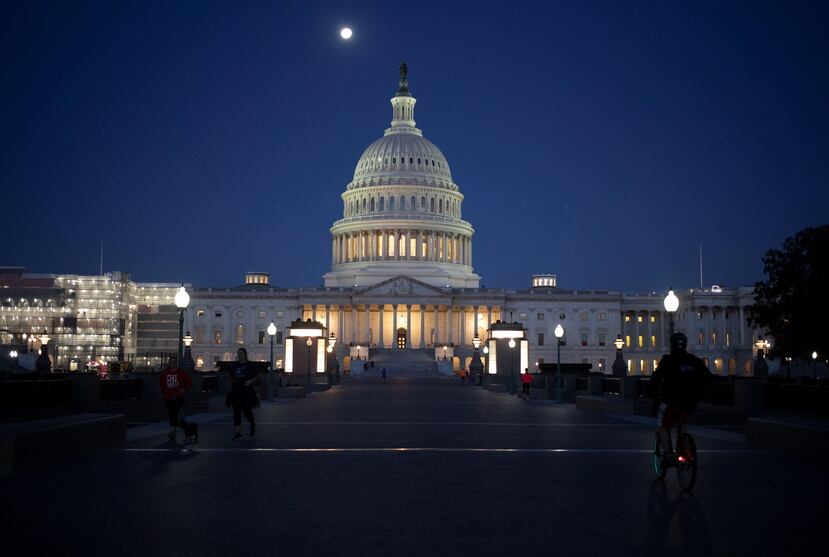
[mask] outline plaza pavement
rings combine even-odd
[[[257,437],[232,442],[228,413],[199,414],[201,441],[196,445],[170,444],[164,423],[130,428],[125,445],[104,449],[0,481],[4,515],[0,528],[5,547],[21,548],[7,555],[370,555],[398,556],[461,555],[784,555],[811,548],[823,535],[827,488],[825,456],[746,450],[740,435],[722,430],[696,428],[701,464],[698,484],[693,495],[682,494],[672,474],[665,483],[654,482],[650,465],[652,421],[640,418],[621,419],[575,410],[574,406],[527,402],[447,379],[393,377],[384,385],[379,377],[352,378],[333,389],[298,400],[274,402],[257,410]]]

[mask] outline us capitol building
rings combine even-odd
[[[556,361],[555,328],[560,322],[566,331],[561,351],[563,362],[592,364],[592,370],[609,373],[615,354],[614,340],[621,335],[628,374],[650,374],[667,348],[668,324],[663,304],[664,293],[638,294],[604,290],[559,289],[555,274],[534,275],[529,289],[481,288],[473,266],[473,226],[462,218],[463,196],[441,151],[414,124],[415,100],[409,89],[405,64],[392,104],[391,126],[364,151],[342,196],[344,214],[331,225],[331,268],[324,276],[323,288],[284,288],[273,286],[267,273],[250,272],[239,287],[187,287],[192,299],[186,311],[185,327],[193,336],[192,352],[198,369],[210,370],[217,361],[234,359],[237,347],[247,347],[251,359],[268,360],[270,351],[269,322],[276,323],[275,356],[278,366],[284,356],[284,339],[292,319],[316,320],[337,336],[336,352],[345,368],[368,359],[417,365],[446,358],[455,368],[468,367],[473,351],[473,336],[486,339],[488,326],[497,320],[523,323],[529,342],[529,363]],[[18,268],[0,268],[0,344],[20,344],[25,333],[30,340],[46,329],[52,339],[50,350],[55,368],[74,369],[81,363],[103,359],[128,359],[138,366],[159,364],[166,354],[176,352],[179,322],[173,300],[178,284],[135,283],[123,272],[99,276],[31,275]],[[715,287],[677,292],[681,304],[675,318],[676,329],[688,335],[690,350],[705,359],[713,373],[751,375],[754,342],[758,335],[746,323],[746,309],[753,301],[753,289]]]

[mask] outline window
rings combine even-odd
[[[543,346],[544,344],[544,333],[538,333],[538,346]]]
[[[220,344],[222,343],[221,332],[220,330],[216,329],[213,334],[214,344]]]
[[[435,200],[436,199],[432,198],[430,200],[430,211],[434,213],[435,211]]]
[[[259,317],[260,319],[264,319],[266,316],[266,312],[261,310],[259,312]]]
[[[625,315],[625,322],[630,322],[630,315]]]
[[[603,312],[598,312],[597,315],[597,320],[600,321],[605,321],[606,319],[606,314]]]
[[[409,157],[409,164],[413,164],[413,157]]]
[[[728,370],[729,374],[736,374],[737,363],[735,358],[730,358],[728,364]]]
[[[394,211],[395,209],[395,199],[394,197],[390,197],[389,200],[389,211]]]
[[[380,197],[379,200],[379,211],[384,211],[385,209],[385,201],[384,197]]]
[[[640,348],[644,347],[644,339],[643,335],[639,335],[638,338],[638,347]]]
[[[399,210],[401,210],[402,211],[406,209],[405,202],[405,198],[404,196],[400,196],[399,201]]]
[[[362,200],[362,211],[364,212],[366,211],[367,201],[364,197]]]
[[[281,345],[283,341],[283,331],[279,330],[278,329],[276,336],[276,343],[277,345]]]
[[[222,316],[222,312],[220,311],[216,311],[214,314],[215,318],[221,318]]]
[[[197,313],[197,317],[204,317],[205,313],[204,310],[198,310]]]
[[[646,360],[642,359],[639,363],[640,371],[645,374],[648,370],[648,363]]]
[[[627,348],[630,348],[631,344],[631,339],[630,335],[626,335],[625,338],[625,344]]]
[[[235,342],[238,344],[244,344],[244,327],[242,324],[238,324],[236,327]]]
[[[443,199],[440,199],[439,202],[439,213],[443,213]]]
[[[637,317],[637,321],[638,323],[642,323],[643,321],[643,317],[642,315],[638,315]]]
[[[284,316],[284,311],[277,311],[276,313],[276,317],[279,318],[285,317]]]
[[[265,342],[265,331],[260,331],[262,330],[258,331],[258,344],[264,344]]]
[[[630,373],[634,371],[633,366],[633,361],[630,359],[628,359],[627,362],[627,369],[628,373]]]
[[[581,314],[580,312],[579,318],[581,321],[585,321],[589,319],[589,316],[587,312],[582,312]]]
[[[725,343],[726,347],[730,347],[731,345],[731,336],[730,331],[726,331],[725,336]]]
[[[195,337],[194,342],[197,344],[202,344],[204,341],[204,329],[198,327],[195,331]]]
[[[417,164],[420,165],[422,164],[421,158],[418,158],[417,160]]]
[[[656,370],[658,366],[658,362],[657,360],[653,360],[652,362],[653,368],[651,368],[655,371]]]
[[[711,343],[714,345],[718,344],[717,343],[717,336],[718,336],[716,331],[713,331],[711,334]]]
[[[410,204],[409,209],[410,211],[414,211],[416,208],[416,199],[413,195],[410,200]]]
[[[656,347],[656,337],[655,335],[651,335],[651,347],[654,348]]]
[[[699,330],[698,333],[698,343],[700,346],[704,345],[704,332],[703,330]]]
[[[545,318],[545,314],[543,313],[538,313],[537,315],[537,319],[540,320],[544,320]]]
[[[656,320],[655,316],[651,315],[650,318],[650,322],[655,324]]]
[[[371,198],[370,203],[370,212],[374,212],[375,210],[375,199],[373,198]]]
[[[581,346],[586,347],[588,344],[588,333],[584,332],[580,334],[580,336]]]
[[[426,201],[425,197],[421,197],[420,208],[425,211],[426,205]]]
[[[601,348],[602,347],[606,345],[606,334],[605,332],[601,332],[599,333],[598,334],[598,344]]]
[[[722,374],[723,372],[723,362],[722,358],[716,358],[714,361],[715,369],[715,373],[718,374]]]
[[[396,157],[392,157],[392,164],[396,164],[397,162],[397,161]]]

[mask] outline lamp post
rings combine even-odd
[[[12,361],[11,373],[15,371],[17,366],[17,362],[18,352],[15,350],[11,350],[9,354],[10,357]]]
[[[618,334],[614,342],[616,350],[616,356],[612,368],[614,376],[622,377],[626,375],[626,368],[623,357],[623,350],[624,342],[621,334]]]
[[[515,394],[515,386],[514,363],[514,348],[516,347],[516,343],[514,338],[510,338],[508,345],[510,349],[510,371],[509,394]]]
[[[189,304],[190,298],[182,283],[174,298],[175,304],[179,311],[179,323],[178,346],[178,357],[177,361],[180,365],[183,357],[183,335],[184,311]]]
[[[272,320],[267,327],[267,333],[270,338],[270,357],[267,390],[267,398],[268,402],[273,402],[273,396],[274,398],[273,389],[274,353],[273,347],[274,345],[274,336],[276,335],[277,329],[274,322]]]
[[[447,359],[447,347],[445,344],[443,347],[443,360],[446,361]]]
[[[187,372],[193,372],[195,369],[195,363],[192,357],[191,346],[193,339],[190,332],[191,331],[187,331],[183,338],[184,348],[184,353],[183,358],[180,364],[181,369]]]
[[[40,353],[36,361],[36,372],[39,374],[51,372],[51,361],[48,354],[48,344],[50,337],[45,328],[39,339],[41,344]]]
[[[560,403],[562,402],[561,381],[560,352],[561,340],[565,332],[563,327],[559,322],[554,331],[557,341],[557,360],[556,383],[556,402]]]
[[[769,346],[768,342],[761,337],[754,343],[757,350],[756,355],[756,359],[754,365],[754,375],[760,377],[764,377],[768,376],[768,365],[765,359],[765,350]]]
[[[664,306],[666,311],[669,315],[669,335],[674,335],[674,313],[678,310],[679,304],[679,300],[671,286],[667,295],[664,300]]]
[[[358,360],[360,360],[360,352],[361,346],[359,345],[357,345],[357,355],[355,359]]]
[[[338,371],[339,373],[339,364],[334,353],[334,348],[337,339],[335,333],[331,331],[328,341],[327,351],[328,353],[327,370],[329,378],[329,383],[337,383],[339,379]]]
[[[480,384],[480,377],[483,371],[483,364],[480,358],[479,349],[481,345],[481,340],[476,331],[476,333],[473,338],[473,343],[474,351],[472,359],[469,366],[469,372],[475,376],[476,384]]]
[[[311,371],[311,349],[313,342],[310,336],[306,340],[307,349],[308,347],[307,368],[307,372],[308,374],[307,379],[307,383],[310,383]]]
[[[790,367],[792,359],[791,356],[786,356],[785,359],[787,367],[787,372],[786,377],[788,378],[786,379],[791,378],[791,374]]]
[[[813,351],[811,357],[812,355],[813,365],[813,376],[815,380],[817,380],[816,367],[816,363],[818,355],[817,351]]]

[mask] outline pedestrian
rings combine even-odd
[[[233,421],[235,430],[234,441],[242,438],[241,429],[242,415],[243,413],[250,426],[250,437],[254,436],[256,431],[254,415],[252,408],[258,405],[259,401],[253,386],[257,378],[257,373],[255,368],[248,360],[246,348],[238,348],[237,353],[237,365],[231,373],[231,389],[226,398],[226,404],[233,407]]]
[[[363,371],[366,372],[368,369],[368,364],[367,362],[363,364],[363,369],[364,367]]]
[[[532,386],[532,377],[527,368],[525,368],[524,372],[521,376],[522,387],[524,400],[528,400],[529,399],[531,384]]]
[[[383,382],[384,383],[386,382],[387,372],[386,368],[384,366],[381,371]]]
[[[372,360],[371,359],[370,364],[371,369],[374,369],[375,367],[374,361]]]
[[[184,394],[192,388],[192,380],[189,375],[177,366],[177,356],[171,356],[168,361],[167,368],[160,374],[159,384],[168,416],[170,428],[168,435],[169,439],[175,442],[176,438],[176,428],[180,426],[187,436],[189,423],[188,425],[182,413],[184,402]]]
[[[462,369],[460,373],[461,380],[462,384],[462,386],[465,385],[467,376],[466,373],[467,373],[465,369]]]

